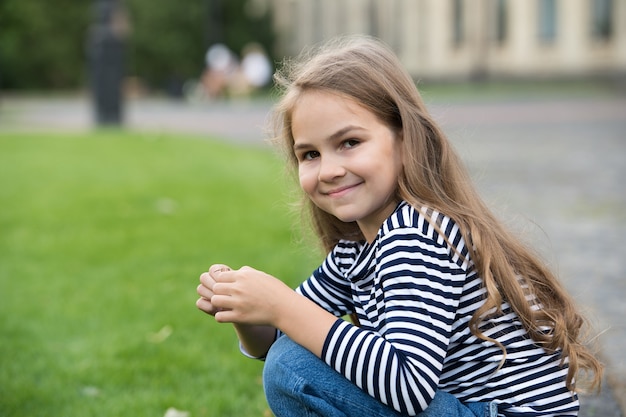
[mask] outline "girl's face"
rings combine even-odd
[[[402,168],[400,146],[400,140],[392,129],[382,122],[371,112],[350,98],[322,91],[307,91],[299,99],[292,114],[292,134],[294,138],[294,153],[298,161],[300,186],[318,207],[345,222],[356,221],[367,240],[371,242],[376,236],[383,222],[394,210],[398,202],[395,198],[398,179]]]

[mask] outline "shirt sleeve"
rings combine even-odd
[[[311,277],[301,284],[295,291],[310,299],[324,309],[339,317],[352,313],[354,309],[351,286],[349,282],[343,275],[342,270],[349,264],[354,261],[357,251],[356,243],[352,242],[340,242],[329,254],[320,267],[313,273]]]
[[[245,348],[241,342],[239,342],[239,349],[242,354],[246,357],[252,359],[258,360],[265,361],[266,357],[267,354],[266,354],[262,356],[255,356],[250,354]],[[276,329],[274,339],[272,343],[273,344],[283,333],[278,329]]]
[[[392,230],[380,240],[377,255],[377,276],[380,294],[375,295],[374,300],[379,322],[377,331],[362,329],[342,320],[336,321],[325,341],[322,357],[325,362],[372,396],[403,414],[415,415],[424,410],[432,400],[436,391],[459,302],[466,277],[465,263],[459,261],[457,252],[451,249],[447,242],[456,240],[454,236],[447,240],[441,238],[430,227],[428,234],[415,227]],[[459,230],[449,230],[455,234]]]

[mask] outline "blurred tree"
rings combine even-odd
[[[205,21],[207,17],[205,0],[186,0],[182,2],[146,0],[126,0],[129,14],[131,29],[128,47],[128,73],[138,77],[154,88],[165,88],[168,84],[177,83],[189,77],[197,77],[203,63],[203,56],[206,45],[204,33]]]
[[[222,41],[235,52],[240,54],[245,46],[251,42],[255,42],[263,46],[268,54],[272,55],[275,38],[272,25],[272,17],[270,7],[266,1],[262,0],[208,0],[213,2],[217,1],[222,4],[222,19],[223,37]]]
[[[185,79],[199,77],[205,65],[205,54],[209,46],[218,39],[239,55],[248,42],[259,42],[271,55],[274,38],[271,25],[271,14],[264,0],[186,0],[182,2],[167,0],[125,0],[130,22],[130,33],[127,46],[127,74],[136,76],[155,89],[180,87]],[[83,87],[86,83],[86,43],[93,16],[93,1],[59,0],[0,0],[0,89],[66,89]],[[211,19],[218,19],[211,24]]]
[[[131,36],[129,41],[130,73],[139,77],[153,87],[176,90],[176,85],[190,78],[198,78],[204,69],[206,51],[211,44],[218,42],[224,43],[238,55],[249,42],[258,42],[271,52],[274,37],[272,30],[270,10],[261,6],[266,2],[255,0],[188,0],[181,2],[146,0],[127,0],[131,23]]]
[[[85,34],[89,24],[91,3],[72,0],[57,0],[53,1],[41,0],[1,0],[0,5],[0,73],[1,87],[8,89],[33,89],[74,87],[83,83],[85,78],[84,64],[85,46]]]

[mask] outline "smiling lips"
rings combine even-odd
[[[340,197],[346,194],[350,191],[362,184],[362,182],[360,182],[355,184],[344,186],[337,188],[327,191],[321,193],[330,197]]]

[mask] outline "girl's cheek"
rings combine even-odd
[[[314,191],[317,181],[317,175],[313,170],[300,168],[299,173],[299,178],[300,186],[305,193],[310,194]]]

